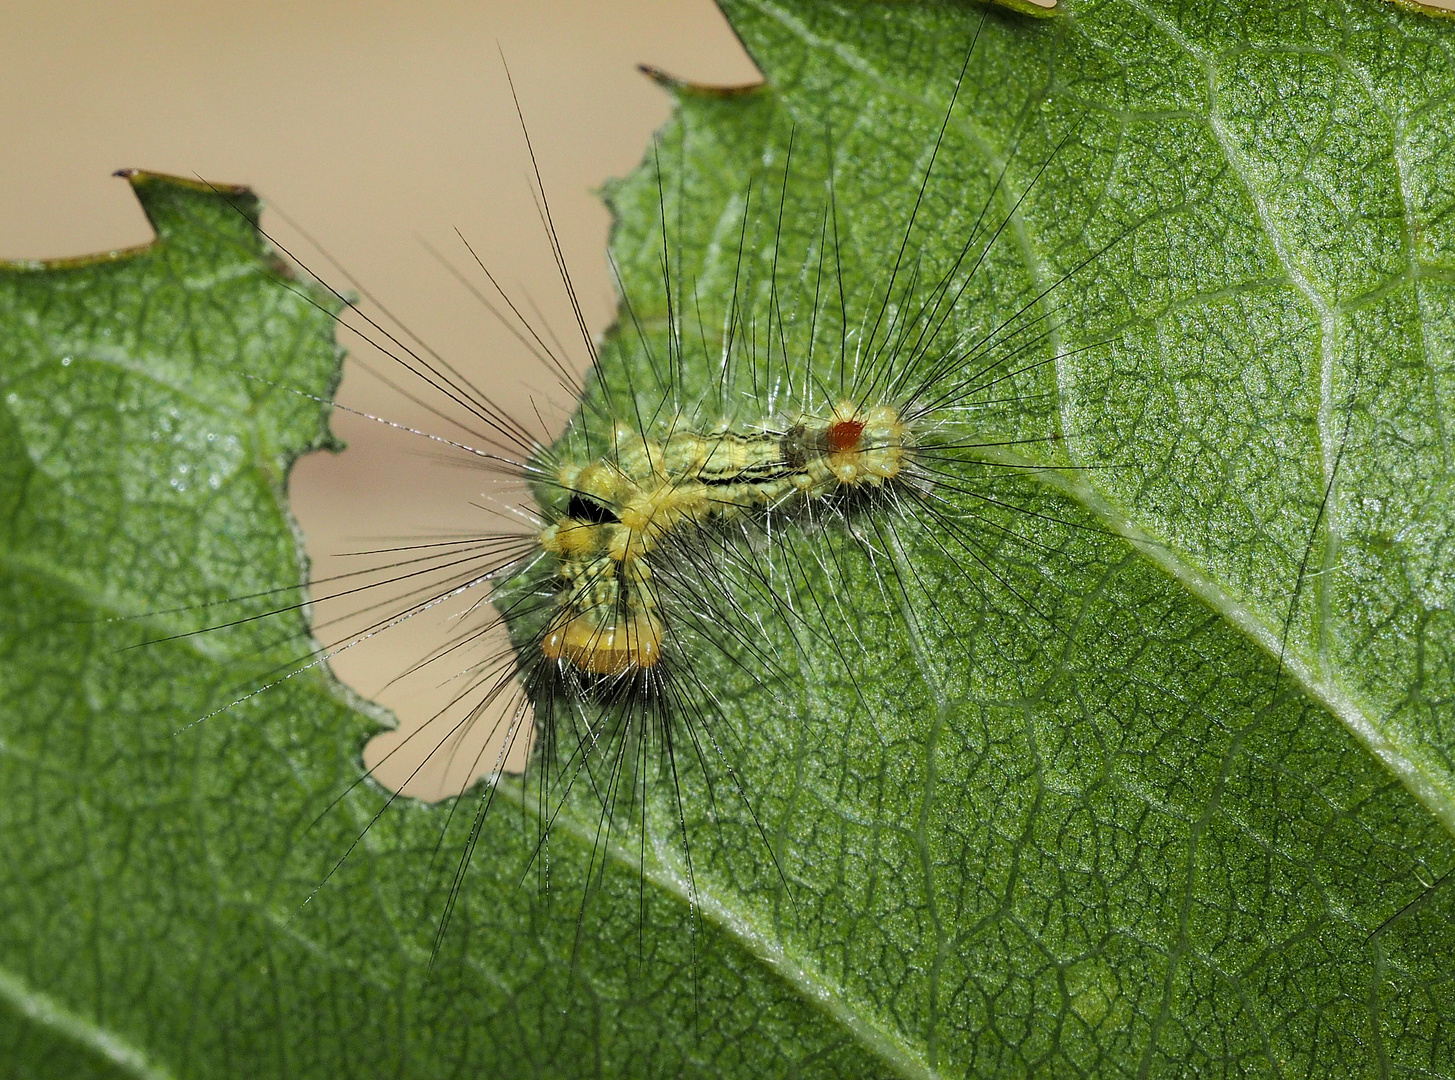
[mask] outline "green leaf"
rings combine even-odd
[[[337,374],[326,303],[279,276],[229,193],[135,177],[160,239],[150,248],[79,265],[11,267],[0,274],[0,498],[6,524],[0,664],[0,1053],[18,1075],[694,1075],[1454,1075],[1455,712],[1452,708],[1450,397],[1455,318],[1455,39],[1449,26],[1371,1],[1316,5],[1083,4],[1043,21],[994,10],[985,21],[912,238],[921,283],[945,274],[986,198],[1013,221],[954,315],[956,330],[989,329],[1054,282],[1055,328],[999,405],[975,414],[988,432],[1060,439],[1018,452],[1050,468],[1007,481],[971,471],[1005,506],[961,502],[996,548],[988,570],[904,520],[876,570],[831,530],[788,537],[773,551],[799,598],[835,601],[815,635],[764,622],[792,677],[768,688],[712,655],[701,666],[725,706],[735,769],[784,877],[740,800],[679,754],[699,910],[694,912],[670,793],[655,788],[644,877],[623,840],[585,906],[579,902],[597,828],[590,798],[574,795],[552,833],[549,896],[517,884],[538,837],[529,785],[502,784],[434,968],[427,969],[440,903],[458,850],[474,809],[395,804],[333,871],[387,796],[352,783],[373,720],[351,709],[314,669],[189,728],[287,655],[276,620],[119,651],[211,622],[195,605],[252,593],[258,614],[293,594],[295,543],[280,501],[288,462],[327,439],[320,406]],[[831,164],[849,328],[881,296],[981,7],[725,2],[768,85],[747,96],[680,90],[678,115],[643,168],[613,190],[615,261],[654,356],[666,345],[661,237],[688,318],[684,399],[709,386],[724,315],[736,297],[765,329],[778,310],[786,355],[830,371],[844,327],[811,295]],[[601,368],[612,398],[661,399],[635,330],[609,339]],[[737,239],[749,190],[747,265],[737,277]],[[137,623],[112,617],[187,607]]]

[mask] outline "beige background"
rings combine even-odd
[[[757,73],[710,0],[448,0],[423,4],[404,0],[226,1],[6,0],[0,7],[0,259],[73,255],[147,242],[151,233],[117,167],[137,167],[250,185],[306,228],[418,334],[522,413],[522,380],[545,383],[533,361],[428,254],[419,239],[464,257],[453,231],[457,226],[512,289],[536,299],[564,341],[571,327],[530,196],[525,148],[504,75],[501,52],[511,67],[568,260],[592,327],[599,334],[615,307],[604,252],[608,217],[591,189],[634,166],[671,107],[667,95],[634,69],[642,61],[708,84],[756,82]],[[343,455],[313,454],[294,470],[291,496],[319,577],[358,566],[334,554],[378,545],[379,538],[422,537],[453,529],[489,530],[493,524],[472,504],[492,486],[476,472],[447,467],[418,440],[342,413],[333,426],[351,445]],[[425,720],[460,687],[445,681],[460,664],[380,689],[450,628],[433,612],[337,657],[334,668],[347,683],[396,709],[407,725]],[[437,430],[443,426],[357,370],[348,370],[339,400],[385,416]],[[477,754],[468,744],[455,752],[452,778],[416,777],[407,790],[426,796],[462,782]],[[274,214],[263,223],[316,269],[325,266]],[[381,770],[395,785],[413,770],[401,752]],[[320,619],[359,608],[356,599],[319,612]],[[387,739],[370,745],[370,761],[381,759]]]

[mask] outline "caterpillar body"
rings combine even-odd
[[[611,675],[654,667],[659,662],[664,628],[648,561],[676,532],[768,509],[782,510],[793,500],[823,499],[897,483],[914,464],[911,434],[896,410],[885,405],[866,409],[845,400],[826,418],[803,417],[781,434],[742,435],[727,430],[705,435],[678,431],[656,442],[625,426],[617,428],[611,457],[584,465],[563,465],[557,480],[571,495],[567,515],[541,532],[541,549],[555,556],[563,587],[559,605],[541,644],[546,659],[563,660],[590,674]]]
[[[816,209],[818,233],[794,252],[775,230],[767,274],[752,281],[755,211],[778,230],[800,137],[790,128],[776,169],[743,195],[735,222],[734,287],[726,311],[704,313],[676,259],[672,211],[662,207],[657,303],[666,307],[665,326],[627,325],[616,341],[634,338],[647,363],[624,377],[585,340],[592,359],[572,426],[556,441],[527,437],[523,425],[462,383],[472,414],[491,418],[468,437],[468,452],[532,492],[511,510],[529,529],[475,537],[474,559],[447,545],[434,563],[446,576],[410,601],[417,612],[455,596],[470,596],[455,633],[419,665],[459,684],[452,711],[437,715],[414,741],[427,760],[457,759],[469,735],[470,776],[487,776],[440,918],[438,948],[512,759],[529,749],[532,798],[541,836],[532,862],[550,893],[550,827],[570,806],[598,822],[590,873],[605,873],[605,850],[629,836],[640,868],[654,813],[677,838],[691,908],[697,905],[693,845],[706,818],[722,818],[724,795],[738,806],[779,887],[788,887],[753,792],[739,775],[753,716],[776,723],[797,711],[809,654],[824,655],[843,681],[833,708],[870,715],[859,673],[887,613],[934,612],[938,590],[982,596],[985,606],[1036,620],[1054,640],[1060,552],[1035,537],[1037,527],[1068,528],[1030,477],[1067,468],[1042,376],[1058,356],[1056,314],[1045,300],[1064,278],[1009,303],[995,323],[966,326],[956,311],[967,291],[982,288],[1020,193],[1001,191],[1008,161],[990,183],[955,259],[932,273],[906,251],[857,297],[846,290],[829,142],[819,156],[826,184]],[[518,320],[554,372],[572,367],[546,329]],[[915,546],[972,573],[934,583]],[[992,625],[983,620],[963,637],[964,647],[998,650]],[[1000,570],[1006,556],[1036,566],[1031,590]],[[623,279],[623,309],[644,312],[653,302]],[[910,249],[920,224],[916,202],[902,220],[901,249]],[[481,649],[492,627],[504,624],[510,645]],[[916,180],[926,187],[937,181],[933,155]],[[502,291],[493,298],[518,318],[519,306]],[[485,591],[501,620],[481,616]],[[941,139],[955,106],[957,87],[941,120]],[[435,371],[435,386],[457,380]]]

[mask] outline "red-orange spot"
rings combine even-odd
[[[840,453],[858,448],[859,442],[866,424],[862,420],[849,419],[847,420],[838,420],[830,424],[826,433],[827,450],[832,453]]]

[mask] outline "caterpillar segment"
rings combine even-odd
[[[666,624],[652,582],[651,557],[670,536],[755,514],[764,514],[848,491],[880,489],[905,477],[914,462],[914,440],[898,409],[885,405],[864,406],[844,400],[825,417],[803,416],[782,432],[740,433],[725,427],[711,432],[676,431],[657,441],[622,425],[616,429],[610,454],[584,465],[568,463],[558,469],[557,481],[570,495],[565,514],[540,532],[540,547],[555,558],[558,592],[555,610],[542,638],[542,654],[593,676],[621,676],[653,668],[660,661]]]

